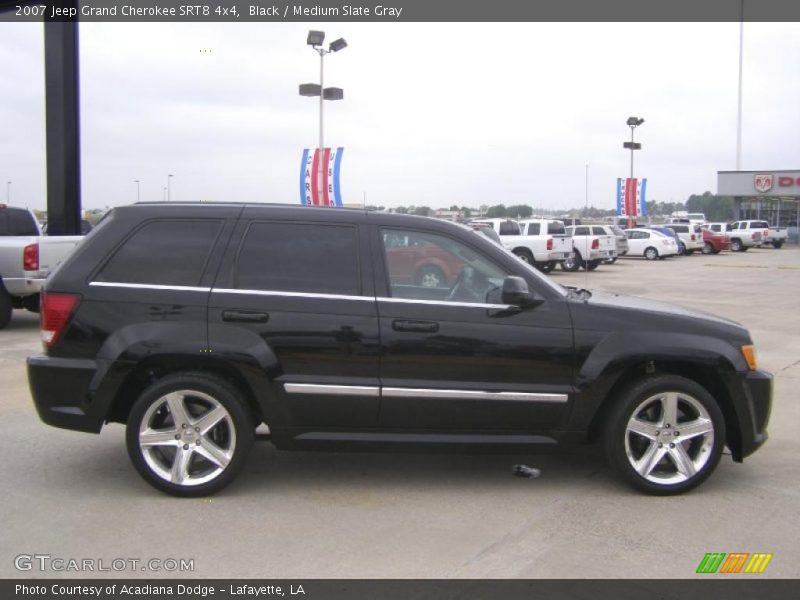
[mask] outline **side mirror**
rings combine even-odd
[[[527,282],[522,277],[516,276],[508,276],[503,280],[502,295],[502,303],[525,308],[537,306],[543,303],[543,299],[538,298],[528,290]]]

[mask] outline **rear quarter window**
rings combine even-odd
[[[221,229],[222,220],[189,220],[167,219],[148,222],[141,226],[123,242],[101,269],[94,280],[104,282],[184,286],[194,286],[198,285],[213,246]]]
[[[34,217],[27,210],[13,209],[0,210],[0,236],[38,236],[39,232]]]

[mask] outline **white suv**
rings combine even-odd
[[[678,235],[679,241],[679,254],[691,254],[698,250],[702,250],[704,244],[703,240],[702,229],[700,225],[689,223],[667,223],[664,226],[673,230]]]

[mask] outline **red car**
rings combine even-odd
[[[703,254],[716,254],[723,250],[730,250],[730,239],[727,233],[709,231],[711,230],[705,228],[702,230],[704,244],[702,250]]]
[[[451,287],[464,266],[464,262],[442,248],[422,239],[398,238],[386,241],[387,248],[386,253],[392,284],[411,285],[433,288],[446,288]]]

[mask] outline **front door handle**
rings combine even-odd
[[[439,328],[439,324],[435,322],[429,321],[397,320],[393,320],[392,326],[395,331],[414,332],[421,332],[430,333],[437,332]]]
[[[223,321],[234,322],[257,323],[266,323],[270,317],[267,313],[259,312],[240,311],[232,310],[224,310],[222,313],[222,317]]]

